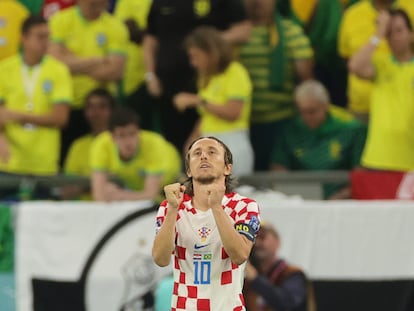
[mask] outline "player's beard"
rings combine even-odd
[[[209,176],[200,176],[196,178],[194,178],[194,181],[200,184],[205,185],[213,184],[216,179],[216,177],[212,175],[207,175]]]

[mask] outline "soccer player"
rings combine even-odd
[[[166,200],[162,202],[156,217],[156,233],[152,253],[155,263],[161,266],[168,266],[174,253],[174,282],[171,306],[173,310],[245,310],[242,288],[245,264],[248,258],[260,225],[258,206],[256,202],[233,191],[232,167],[233,163],[231,152],[226,145],[215,137],[203,137],[196,140],[190,145],[185,158],[186,173],[188,178],[184,185],[177,183],[164,186]]]

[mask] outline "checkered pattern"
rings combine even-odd
[[[241,311],[245,310],[242,289],[244,274],[244,265],[240,266],[232,263],[222,244],[218,230],[211,210],[205,211],[198,211],[191,205],[191,197],[185,196],[183,202],[179,207],[176,225],[176,245],[174,253],[174,284],[172,302],[172,310],[194,310],[207,311],[226,310]],[[223,209],[234,224],[250,224],[253,219],[259,219],[259,210],[256,202],[237,193],[233,192],[224,196],[222,201]],[[156,231],[161,227],[167,212],[167,204],[165,200],[160,206],[156,219]]]

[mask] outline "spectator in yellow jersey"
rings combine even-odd
[[[75,140],[70,147],[69,151],[64,164],[64,172],[66,175],[90,177],[91,175],[91,168],[88,160],[90,155],[90,151],[92,143],[97,136],[108,129],[111,113],[115,106],[115,98],[105,89],[98,89],[92,90],[87,96],[85,102],[85,116],[90,128],[90,132]],[[63,199],[90,199],[90,186],[86,187],[78,185],[67,185],[62,188],[61,197]]]
[[[361,1],[349,7],[344,13],[339,32],[338,49],[341,56],[346,59],[350,59],[359,49],[363,47],[370,38],[375,34],[378,15],[379,10],[387,10],[391,8],[402,8],[411,14],[411,22],[414,22],[414,1],[410,0],[373,0],[371,1]],[[371,89],[372,85],[371,80],[361,79],[351,72],[349,72],[348,79],[348,107],[351,112],[362,121],[367,122],[369,114],[371,102]],[[376,44],[375,55],[389,55],[389,48],[385,40],[382,40]]]
[[[99,135],[93,142],[90,153],[90,163],[92,171],[92,193],[94,200],[103,201],[126,200],[156,200],[164,185],[175,181],[181,171],[181,161],[178,152],[173,145],[168,142],[160,135],[156,133],[140,129],[138,117],[133,111],[125,108],[116,108],[112,114],[109,125],[109,130]],[[112,175],[124,185],[120,186],[110,180]]]
[[[89,158],[90,150],[92,143],[96,136],[108,130],[111,113],[115,106],[115,98],[105,89],[95,89],[88,94],[85,101],[85,117],[89,125],[90,129],[89,133],[75,140],[70,147],[65,163],[64,170],[67,175],[90,176],[91,171],[89,162],[84,160]]]
[[[0,2],[0,60],[1,60],[13,55],[18,52],[19,45],[20,41],[20,32],[21,26],[24,20],[28,17],[29,13],[25,7],[20,3],[16,0],[4,0]]]
[[[376,34],[369,39],[365,44],[351,59],[349,65],[350,71],[360,78],[373,82],[371,110],[367,141],[362,158],[362,165],[367,168],[384,170],[401,171],[414,170],[414,134],[413,130],[414,118],[414,36],[413,27],[406,13],[402,10],[394,10],[390,12],[384,11],[380,12]],[[392,51],[392,55],[379,55],[375,54],[379,44],[384,39],[386,39]]]
[[[67,124],[69,110],[69,105],[72,101],[72,81],[68,68],[62,63],[47,55],[46,55],[49,37],[49,31],[47,23],[42,17],[30,16],[22,25],[22,52],[3,60],[0,65],[0,171],[17,174],[52,175],[58,172],[60,137],[59,129]]]
[[[128,38],[127,30],[124,24],[106,11],[108,4],[108,0],[78,0],[77,5],[58,12],[50,18],[51,36],[51,43],[49,51],[53,56],[67,64],[73,76],[74,84],[74,104],[72,109],[68,128],[63,132],[63,148],[62,153],[64,157],[67,149],[72,141],[89,130],[82,110],[86,95],[92,90],[98,87],[108,88],[114,94],[116,90],[116,83],[122,79],[125,65],[125,50]]]
[[[237,176],[253,173],[253,162],[254,156],[249,137],[249,124],[252,86],[249,76],[245,68],[238,62],[233,60],[231,48],[215,29],[206,25],[193,31],[186,39],[186,46],[191,63],[198,75],[198,94],[183,92],[176,95],[174,99],[177,109],[181,111],[194,107],[198,108],[201,117],[187,141],[190,142],[201,136],[214,136],[220,139],[230,148],[236,159],[233,168],[233,174]]]

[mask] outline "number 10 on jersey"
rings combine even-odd
[[[212,283],[211,282],[211,261],[193,261],[194,267],[194,284],[203,284],[203,285]]]

